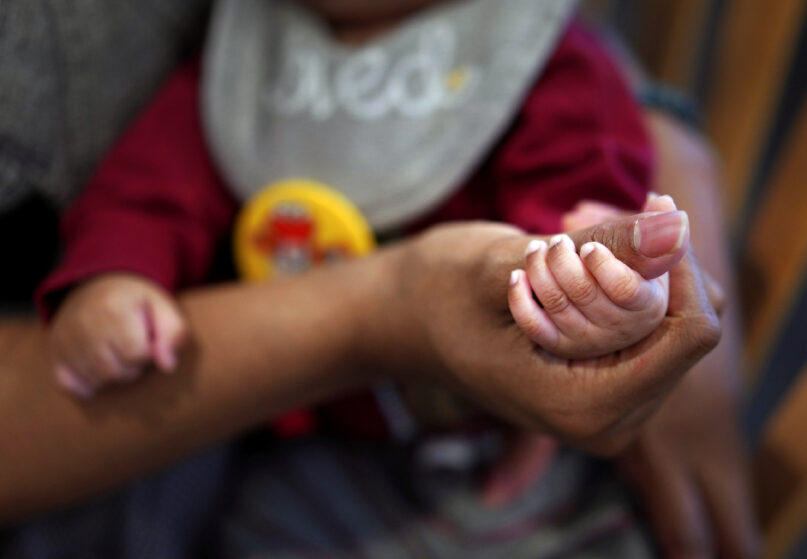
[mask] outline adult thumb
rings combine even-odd
[[[689,221],[686,212],[680,211],[648,212],[603,223],[584,229],[567,233],[574,241],[578,249],[587,242],[595,241],[608,247],[615,256],[647,279],[655,278],[667,272],[685,256],[689,245]]]

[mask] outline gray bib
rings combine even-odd
[[[335,42],[322,20],[291,0],[218,0],[206,49],[202,107],[208,142],[225,179],[237,195],[245,200],[266,184],[289,178],[310,178],[332,186],[354,201],[376,231],[390,230],[420,216],[446,199],[478,165],[512,120],[522,100],[552,52],[574,6],[574,0],[468,0],[442,3],[423,11],[379,39],[357,49]]]

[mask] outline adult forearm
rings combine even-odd
[[[679,376],[717,343],[720,326],[707,298],[697,265],[687,255],[670,274],[671,305],[661,327],[652,336],[609,361],[567,363],[538,351],[513,322],[506,305],[509,273],[522,265],[529,238],[507,226],[484,223],[444,225],[362,261],[320,270],[307,276],[261,286],[233,286],[188,293],[179,301],[188,315],[194,346],[183,356],[181,370],[172,377],[154,375],[130,387],[102,394],[89,403],[78,403],[59,393],[51,380],[43,335],[37,326],[18,325],[7,328],[10,349],[0,357],[0,449],[12,457],[0,459],[0,516],[8,519],[67,502],[120,483],[268,419],[274,413],[323,398],[346,387],[368,381],[370,374],[421,375],[446,382],[501,416],[600,453],[612,453],[633,438],[640,419],[650,413]],[[644,257],[635,243],[636,217],[628,217],[608,224],[570,233],[579,245],[596,239],[639,270],[653,268],[661,258]]]
[[[656,187],[657,192],[672,195],[679,207],[688,213],[691,225],[691,242],[704,270],[708,272],[724,292],[723,336],[719,345],[698,364],[692,374],[702,374],[707,371],[716,376],[714,382],[723,384],[722,389],[732,394],[733,399],[738,400],[741,388],[739,304],[736,295],[735,274],[730,259],[731,254],[722,214],[720,170],[715,156],[703,139],[694,132],[666,115],[651,112],[646,119],[655,141],[659,160]]]
[[[747,456],[743,445],[738,418],[741,383],[739,360],[739,323],[732,271],[721,213],[719,170],[716,159],[700,137],[664,115],[651,115],[648,120],[659,153],[659,178],[656,190],[674,195],[679,207],[688,210],[692,227],[691,240],[703,266],[724,289],[723,337],[715,349],[692,368],[642,434],[637,445],[624,458],[623,464],[645,498],[644,502],[663,552],[670,556],[696,556],[757,557],[759,547],[748,478]]]
[[[303,277],[264,285],[221,286],[187,293],[179,300],[189,319],[192,341],[183,355],[180,370],[172,375],[153,374],[133,385],[105,392],[88,402],[79,402],[63,394],[53,382],[44,329],[32,322],[5,322],[0,330],[0,522],[19,519],[37,511],[74,501],[124,482],[265,421],[284,410],[315,401],[367,380],[368,371],[359,366],[357,326],[372,313],[387,282],[383,280],[387,254],[318,272]]]

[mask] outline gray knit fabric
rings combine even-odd
[[[511,558],[538,559],[649,559],[657,555],[636,517],[627,493],[611,471],[602,464],[570,451],[562,451],[544,477],[514,502],[499,508],[488,508],[478,500],[478,486],[473,476],[410,471],[404,448],[348,445],[332,440],[314,439],[261,445],[238,445],[212,450],[182,462],[103,499],[42,518],[10,534],[7,546],[0,554],[5,559],[171,559],[213,557],[240,559],[276,558],[463,559]]]
[[[179,60],[200,35],[209,4],[206,0],[36,0],[2,0],[0,4],[0,212],[13,206],[14,202],[33,191],[39,191],[60,207],[74,197],[106,150],[129,121],[144,105]]]
[[[218,0],[206,46],[203,91],[203,113],[209,149],[233,193],[246,200],[267,184],[293,178],[305,178],[328,184],[353,202],[377,232],[389,232],[424,215],[449,197],[484,159],[516,114],[526,93],[540,74],[566,24],[575,4],[574,0],[471,0],[438,3],[407,19],[390,32],[356,48],[339,43],[318,15],[299,3],[287,0]]]

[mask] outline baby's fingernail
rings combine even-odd
[[[677,207],[672,196],[668,195],[663,195],[658,197],[659,201],[664,201],[668,203],[677,209]]]
[[[549,242],[549,247],[551,248],[561,243],[566,235],[560,234],[559,234],[552,237]]]
[[[678,209],[673,198],[669,195],[659,195],[655,194],[652,198],[649,197],[644,207],[644,211],[651,212],[670,212],[677,211]]]
[[[639,253],[648,258],[656,258],[676,252],[683,244],[689,232],[689,225],[687,213],[680,210],[637,219],[634,226],[634,246]]]
[[[510,277],[510,281],[509,282],[511,286],[512,286],[516,285],[519,281],[521,276],[522,270],[512,270]]]
[[[84,399],[88,399],[92,397],[95,392],[93,388],[67,369],[63,367],[57,367],[56,372],[56,379],[63,388],[72,394]]]
[[[673,198],[669,195],[665,195],[658,197],[654,204],[656,211],[675,211],[678,209]]]
[[[596,246],[595,242],[588,242],[583,245],[580,250],[580,256],[584,259],[595,250]]]
[[[546,246],[546,242],[542,240],[531,240],[528,244],[525,250],[525,257],[530,255],[538,251]]]

